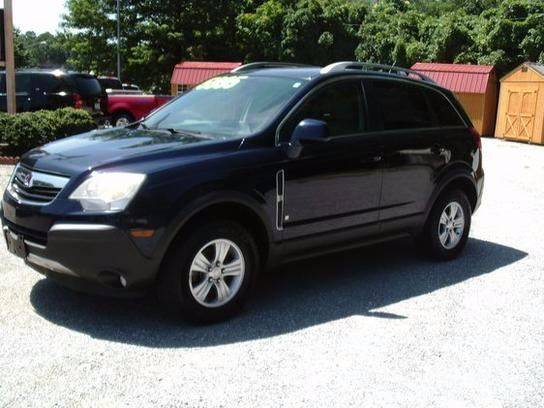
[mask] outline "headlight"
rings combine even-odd
[[[125,209],[137,192],[145,179],[145,175],[132,173],[112,172],[94,173],[87,179],[70,195],[70,199],[79,201],[85,211],[121,211]]]

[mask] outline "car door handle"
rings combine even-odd
[[[364,158],[359,161],[363,164],[376,163],[377,163],[382,161],[383,157],[384,156],[379,155],[375,155],[375,156]]]
[[[436,155],[440,155],[444,153],[446,150],[445,148],[439,145],[433,145],[431,149],[431,152]]]

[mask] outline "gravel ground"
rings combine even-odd
[[[244,314],[226,323],[197,328],[165,317],[151,299],[136,301],[110,300],[75,294],[47,281],[6,252],[4,241],[0,245],[0,406],[96,406],[289,407],[363,407],[530,407],[544,406],[544,223],[542,213],[544,202],[544,148],[492,140],[484,140],[486,179],[484,202],[473,221],[472,235],[463,257],[450,263],[436,264],[416,256],[411,242],[401,241],[294,264],[262,280],[257,293]],[[11,167],[0,167],[0,184],[5,185]]]

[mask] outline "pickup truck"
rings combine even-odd
[[[125,126],[146,116],[152,111],[160,107],[171,100],[174,97],[166,95],[147,95],[137,91],[120,91],[118,92],[112,92],[107,94],[107,115],[110,119],[111,125],[115,127],[121,126]]]

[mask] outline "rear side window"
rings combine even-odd
[[[288,140],[297,124],[304,119],[315,119],[325,121],[329,129],[330,137],[334,137],[359,133],[363,131],[362,104],[361,82],[357,80],[355,81],[345,81],[331,84],[324,87],[309,97],[297,111],[282,128],[280,138],[284,141]]]
[[[396,130],[433,127],[433,119],[433,114],[429,109],[424,92],[421,87],[397,81],[389,80],[373,80],[365,82],[365,89],[367,93],[369,114],[373,119],[373,127],[377,130]]]
[[[67,91],[67,89],[63,89],[63,82],[61,76],[56,76],[52,74],[38,74],[33,76],[33,86],[36,93],[52,93],[64,91]]]
[[[459,115],[455,110],[450,102],[440,93],[430,89],[427,89],[424,91],[428,99],[429,103],[435,114],[438,122],[439,126],[463,126],[464,124]]]
[[[71,77],[75,83],[77,91],[81,96],[86,97],[100,97],[102,93],[102,89],[99,82],[95,77],[87,75],[72,75]]]
[[[31,76],[26,74],[16,74],[16,93],[19,94],[30,94],[31,90]]]
[[[110,89],[115,90],[119,90],[123,89],[123,86],[120,80],[113,78],[101,78],[99,79],[98,79],[101,86],[103,90]]]

